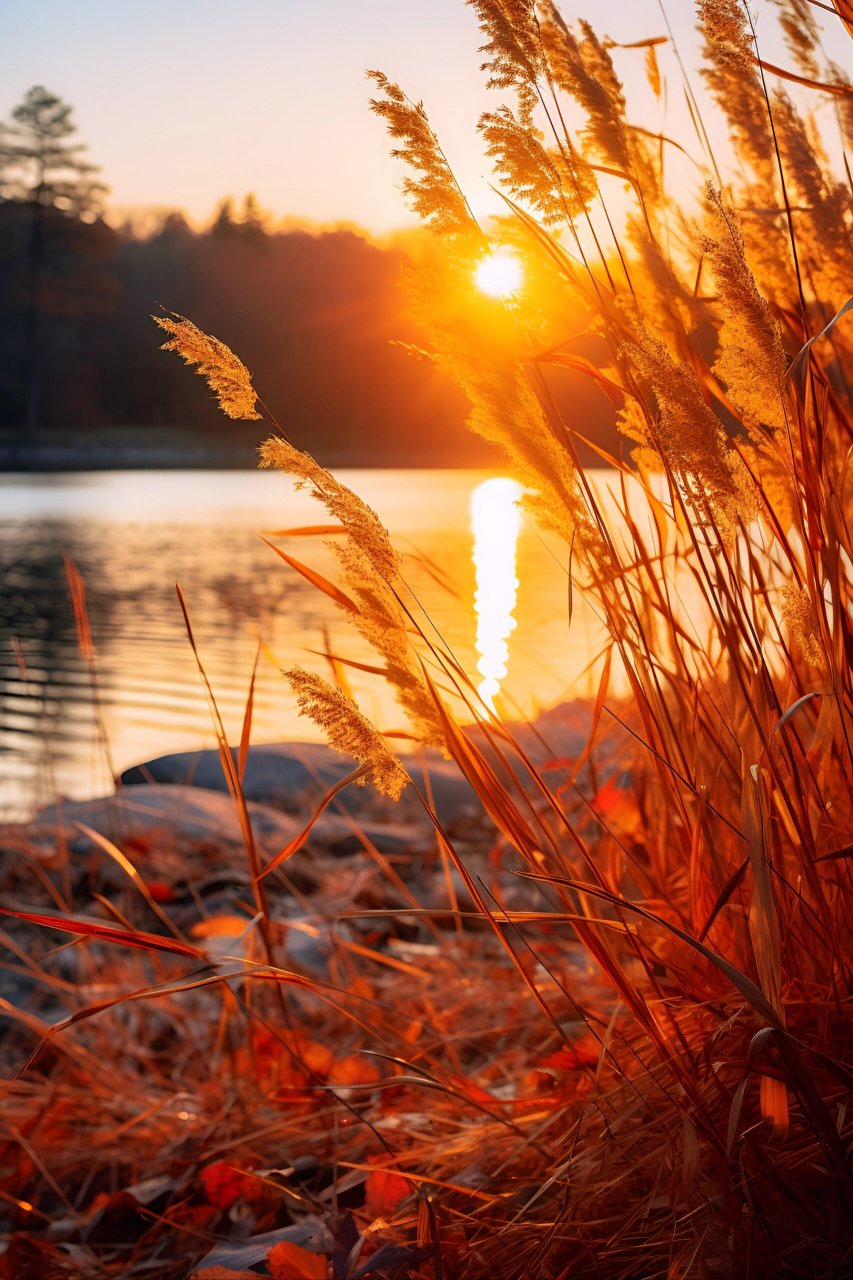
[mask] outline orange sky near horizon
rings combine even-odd
[[[30,85],[40,82],[72,104],[80,133],[111,188],[110,206],[114,222],[132,211],[181,209],[196,223],[206,223],[222,196],[253,192],[274,217],[320,223],[353,223],[379,234],[414,223],[400,192],[401,168],[391,157],[382,123],[369,112],[365,68],[379,66],[425,106],[478,216],[500,211],[475,127],[480,112],[496,107],[508,95],[485,89],[478,67],[480,38],[473,10],[461,0],[329,0],[322,8],[288,0],[248,0],[244,3],[151,0],[144,5],[117,5],[109,0],[40,0],[39,5],[3,0],[4,40],[0,55],[0,116],[6,116]],[[590,18],[597,31],[625,43],[665,33],[664,9],[687,67],[696,68],[698,46],[692,0],[569,0],[562,6],[566,19]],[[614,51],[636,121],[671,134],[699,154],[686,115],[676,61],[670,49],[659,51],[671,106],[662,109],[646,87],[642,49]],[[771,3],[761,0],[757,25],[765,56],[789,63],[777,34]],[[850,41],[830,16],[822,20],[832,56],[849,66]],[[685,169],[685,181],[695,187],[696,169]]]

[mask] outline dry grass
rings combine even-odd
[[[343,528],[340,587],[290,560],[344,607],[375,648],[420,741],[441,743],[476,790],[510,865],[541,889],[539,910],[509,911],[464,847],[452,844],[423,794],[441,853],[470,909],[456,916],[383,905],[371,942],[340,948],[328,985],[287,970],[266,906],[267,879],[246,826],[259,948],[199,968],[156,952],[133,951],[98,1007],[84,1005],[97,953],[78,946],[70,996],[84,1004],[72,1025],[50,1037],[9,1090],[4,1186],[18,1199],[18,1231],[1,1267],[9,1275],[184,1275],[217,1239],[302,1224],[300,1241],[329,1262],[291,1258],[280,1274],[459,1278],[839,1277],[853,1272],[850,1097],[853,774],[850,320],[850,187],[831,175],[814,136],[756,47],[749,16],[735,0],[703,0],[707,83],[728,118],[742,176],[724,186],[712,155],[704,213],[693,221],[666,195],[665,142],[632,127],[608,47],[585,25],[575,32],[547,2],[535,12],[524,0],[475,0],[490,81],[517,100],[483,124],[512,215],[494,234],[511,238],[558,296],[578,297],[611,355],[604,369],[577,359],[541,297],[474,312],[469,302],[472,260],[492,234],[476,226],[423,110],[381,75],[377,105],[414,172],[407,186],[421,212],[448,238],[442,290],[413,281],[413,296],[434,332],[434,358],[456,377],[472,401],[472,426],[504,443],[538,518],[565,537],[573,582],[606,620],[610,637],[589,748],[619,720],[633,746],[631,788],[578,797],[571,770],[556,784],[484,707],[442,643],[413,614],[374,514],[317,467],[309,481]],[[549,386],[551,365],[586,369],[615,401],[630,446],[621,513],[599,510]],[[823,57],[795,3],[782,5],[800,83],[828,82],[848,124],[851,92]],[[37,871],[58,908],[70,910],[67,857]],[[605,205],[616,180],[631,194],[623,231]],[[630,711],[608,691],[617,664],[630,688]],[[563,126],[569,104],[585,118],[579,137]],[[222,749],[237,805],[241,773]],[[298,455],[289,446],[270,444],[270,462]],[[700,146],[707,141],[695,99],[690,102]],[[365,765],[372,738],[358,719]],[[354,723],[345,688],[335,705]]]

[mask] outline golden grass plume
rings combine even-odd
[[[258,399],[249,371],[239,358],[221,341],[198,328],[193,322],[173,311],[165,314],[152,316],[156,324],[172,336],[162,345],[161,350],[177,352],[188,365],[197,366],[197,371],[216,395],[219,406],[229,418],[241,420],[256,420],[262,417],[256,407]]]

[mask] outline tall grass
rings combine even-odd
[[[421,628],[428,656],[420,672],[377,645],[418,733],[444,744],[530,875],[548,886],[554,924],[580,940],[616,995],[612,1010],[584,1014],[601,1047],[594,1089],[537,1130],[548,1151],[526,1210],[492,1217],[460,1275],[503,1275],[508,1246],[518,1275],[838,1275],[852,1266],[849,1098],[853,716],[850,511],[853,494],[853,406],[850,394],[851,188],[830,173],[814,127],[785,90],[785,80],[835,96],[842,149],[849,141],[851,87],[822,53],[812,9],[802,2],[779,5],[794,69],[771,67],[761,56],[751,15],[737,0],[701,0],[707,88],[727,120],[740,176],[724,183],[690,85],[683,84],[708,169],[701,212],[690,217],[667,192],[667,138],[633,126],[608,45],[585,23],[570,27],[549,0],[471,0],[481,27],[487,79],[510,99],[479,123],[510,213],[505,225],[480,227],[421,106],[378,71],[374,103],[410,172],[405,184],[415,208],[450,243],[442,288],[414,281],[415,302],[434,335],[433,359],[454,376],[472,401],[471,427],[502,443],[527,487],[531,512],[566,540],[572,581],[605,619],[610,641],[594,720],[628,713],[607,703],[611,657],[620,662],[631,690],[629,728],[635,744],[627,824],[580,827],[510,734],[488,714],[446,652]],[[549,275],[553,292],[578,299],[610,353],[607,368],[572,358],[571,320],[559,332],[538,299],[517,295],[484,325],[467,303],[472,263],[495,241],[508,241]],[[612,461],[626,477],[619,515],[601,509],[578,461],[575,424],[561,416],[549,384],[550,365],[583,369],[614,398],[628,456]],[[362,631],[389,621],[353,527],[342,565]],[[438,686],[452,686],[492,749],[483,752],[460,728]],[[647,43],[652,89],[662,92],[656,40]],[[616,178],[629,193],[628,213],[608,209]],[[491,919],[496,908],[471,884],[471,894]],[[288,465],[275,442],[266,457]],[[582,113],[580,133],[565,124]]]
[[[409,170],[405,185],[414,206],[447,243],[440,279],[412,279],[413,303],[434,337],[431,357],[457,380],[472,402],[471,427],[504,445],[535,517],[565,539],[571,581],[605,621],[609,636],[590,742],[612,718],[622,719],[634,745],[630,783],[618,822],[603,811],[583,822],[481,701],[449,653],[408,606],[396,565],[371,513],[274,436],[262,460],[300,475],[350,535],[339,543],[342,604],[375,647],[420,742],[441,745],[456,762],[527,874],[544,886],[555,937],[580,941],[613,995],[592,1008],[576,987],[543,995],[499,921],[507,920],[439,830],[444,848],[540,1009],[544,1028],[566,1042],[565,1018],[581,1014],[598,1047],[595,1077],[526,1123],[523,1155],[511,1135],[478,1165],[481,1187],[524,1177],[525,1195],[477,1206],[459,1185],[445,1200],[468,1232],[453,1275],[839,1276],[852,1266],[849,1096],[853,719],[850,502],[853,497],[850,304],[851,188],[830,173],[811,119],[801,115],[784,81],[834,95],[844,150],[853,97],[838,67],[826,66],[810,6],[798,0],[779,5],[794,69],[773,68],[762,58],[750,13],[736,0],[701,0],[706,86],[727,121],[740,176],[725,182],[688,79],[682,84],[707,173],[695,216],[667,193],[667,136],[633,126],[609,48],[586,23],[570,27],[549,0],[471,0],[481,27],[487,79],[510,99],[479,123],[509,210],[505,221],[480,227],[422,108],[379,71],[374,102]],[[586,373],[613,399],[626,447],[612,464],[624,478],[616,513],[601,508],[578,460],[576,424],[561,416],[549,380],[552,365]],[[349,699],[290,672],[303,705],[381,779],[390,767]],[[494,242],[511,242],[544,284],[485,312],[470,301],[472,267]],[[567,298],[610,352],[605,366],[574,355]],[[419,1143],[419,1173],[454,1163],[444,1150]],[[650,84],[662,94],[659,40],[646,42]],[[608,681],[617,662],[631,692],[628,702],[610,697]],[[459,728],[460,716],[480,726],[477,739]],[[556,320],[548,296],[565,301]]]
[[[850,261],[851,192],[844,154],[853,98],[839,68],[826,65],[807,0],[779,3],[792,67],[774,68],[761,56],[749,12],[735,0],[700,0],[707,88],[728,123],[738,176],[714,153],[689,78],[668,88],[684,94],[706,172],[694,215],[667,193],[669,136],[634,127],[607,43],[586,24],[570,27],[548,0],[474,0],[488,78],[509,100],[479,123],[506,201],[506,219],[480,227],[421,106],[377,71],[375,104],[408,168],[407,192],[447,247],[438,265],[409,281],[413,304],[432,335],[431,357],[457,380],[472,403],[471,427],[503,445],[533,517],[564,539],[569,601],[582,592],[608,628],[588,747],[577,762],[537,766],[522,738],[490,711],[408,593],[394,549],[376,514],[275,428],[261,455],[310,489],[334,521],[337,582],[279,552],[343,610],[377,651],[376,674],[392,683],[417,744],[441,747],[471,783],[516,872],[542,893],[537,910],[505,906],[442,827],[427,788],[419,793],[452,880],[470,903],[451,936],[432,910],[428,960],[372,954],[386,975],[366,991],[343,956],[337,993],[310,982],[326,1038],[357,1035],[389,1073],[335,1075],[281,1005],[246,1004],[256,1020],[238,1091],[241,1106],[269,1073],[287,1074],[270,1054],[276,1043],[300,1063],[296,1090],[333,1080],[384,1095],[343,1129],[334,1105],[278,1124],[290,1142],[317,1144],[361,1177],[382,1149],[383,1184],[368,1186],[368,1214],[387,1250],[379,1274],[471,1280],[493,1277],[839,1277],[853,1272],[850,1092],[853,809],[853,604]],[[335,657],[338,688],[298,668],[287,673],[301,705],[359,765],[351,780],[398,795],[404,766],[351,700],[343,658]],[[592,378],[611,400],[626,447],[609,461],[618,480],[616,506],[604,509],[577,458],[584,427],[560,414],[552,379],[565,368]],[[239,359],[180,317],[167,316],[168,346],[199,366],[232,416],[269,417]],[[265,922],[254,976],[303,993],[307,984],[277,964],[264,887],[303,841],[261,866],[236,768],[222,740],[223,760],[247,830],[256,917]],[[494,305],[472,301],[472,271],[493,243],[511,242],[537,287]],[[576,787],[580,769],[615,723],[631,747],[630,784],[587,795]],[[793,81],[836,102],[844,181],[832,176],[813,128],[783,86]],[[578,316],[610,354],[597,364],[574,349]],[[261,1131],[228,1118],[226,1149],[257,1147]],[[651,88],[663,94],[661,40],[645,46]],[[334,1274],[359,1274],[353,1251]],[[227,997],[223,1027],[244,996]]]

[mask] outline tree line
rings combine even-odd
[[[230,436],[255,441],[255,427],[225,423],[190,371],[161,356],[150,314],[160,303],[182,313],[232,346],[249,366],[266,401],[275,406],[294,441],[332,459],[381,461],[424,455],[436,462],[471,459],[461,397],[426,363],[410,359],[392,340],[415,341],[399,286],[400,256],[352,231],[275,231],[251,195],[239,212],[225,199],[208,229],[195,232],[179,213],[167,216],[159,227],[143,237],[110,226],[101,216],[106,189],[76,135],[71,108],[47,90],[37,86],[29,91],[0,132],[0,423],[6,439],[45,441],[118,428],[173,427],[219,441]]]
[[[411,357],[407,349],[423,342],[408,316],[400,278],[406,253],[351,230],[276,230],[250,195],[239,210],[224,199],[208,228],[195,231],[178,212],[144,235],[111,226],[102,216],[107,188],[78,140],[71,107],[44,88],[35,86],[0,127],[0,465],[23,443],[37,458],[39,448],[81,439],[111,441],[124,430],[144,440],[145,429],[158,428],[160,439],[189,438],[252,465],[263,425],[225,422],[190,370],[161,356],[150,315],[160,304],[184,315],[231,346],[251,370],[260,395],[273,408],[294,443],[338,465],[479,465],[493,461],[491,448],[465,431],[466,402],[429,361]]]

